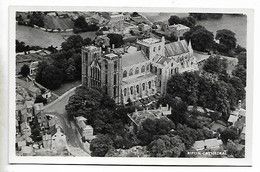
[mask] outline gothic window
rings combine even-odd
[[[160,67],[159,71],[159,75],[163,74],[162,73],[162,69]]]
[[[126,69],[123,73],[123,77],[127,77],[127,72]]]
[[[139,69],[138,66],[135,70],[135,74],[139,74]]]
[[[114,75],[114,85],[118,84],[117,83],[117,77],[115,73]]]
[[[173,67],[173,63],[171,63],[171,67]]]
[[[148,84],[148,88],[151,89],[151,81],[149,81]]]
[[[116,72],[117,68],[117,61],[115,61],[114,64],[114,69]]]
[[[143,83],[142,86],[143,90],[145,90],[145,83]]]
[[[114,90],[114,97],[116,97],[117,93],[116,94],[117,88],[115,85]]]
[[[175,73],[179,73],[179,71],[178,67],[176,68],[175,69]]]
[[[133,69],[130,69],[129,76],[132,76],[133,74]]]
[[[106,73],[105,78],[105,82],[107,85],[108,81],[108,77]]]
[[[139,93],[139,85],[136,85],[136,92]]]
[[[161,87],[161,81],[159,81],[159,87]]]
[[[108,94],[108,90],[107,86],[104,86],[105,94],[107,95]]]
[[[173,69],[171,69],[171,74],[173,74]]]
[[[133,87],[131,85],[130,90],[130,94],[133,95]]]
[[[143,65],[141,69],[141,73],[144,73],[145,71],[145,66]]]
[[[158,50],[162,49],[161,48],[161,46],[159,44]]]
[[[124,91],[124,95],[125,97],[127,93],[127,89],[125,87]]]
[[[149,65],[147,65],[147,71],[149,71]]]
[[[154,67],[154,71],[156,75],[157,73],[157,67]]]
[[[156,47],[154,47],[153,50],[154,53],[156,51]]]

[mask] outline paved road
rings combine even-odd
[[[72,151],[75,156],[90,156],[83,148],[77,136],[76,135],[75,125],[74,121],[69,121],[68,115],[65,109],[65,107],[67,104],[70,96],[71,96],[76,92],[72,91],[70,93],[62,97],[63,98],[59,101],[57,101],[49,106],[42,112],[55,115],[58,119],[65,133],[67,138],[67,142],[70,150]]]

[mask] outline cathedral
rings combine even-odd
[[[109,48],[105,51],[102,51],[101,47],[92,46],[82,47],[82,84],[94,88],[98,87],[102,89],[104,93],[114,99],[116,103],[126,104],[129,98],[133,102],[140,99],[154,95],[158,93],[162,95],[166,93],[168,79],[176,73],[182,73],[186,71],[191,71],[198,70],[196,59],[193,54],[193,50],[191,46],[191,42],[188,43],[184,40],[180,40],[166,44],[164,36],[160,39],[154,38],[149,38],[137,40],[135,44],[130,46],[126,46],[122,48]]]

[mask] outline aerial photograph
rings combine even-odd
[[[16,156],[61,157],[122,157],[211,158],[245,158],[246,136],[246,107],[247,65],[247,15],[240,13],[197,13],[191,12],[181,13],[173,12],[93,11],[16,11],[15,16],[15,95],[15,112],[13,116],[15,123],[15,146]]]

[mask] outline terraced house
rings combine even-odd
[[[173,75],[177,73],[182,73],[186,71],[191,71],[198,70],[196,59],[193,54],[193,50],[190,43],[188,43],[184,40],[182,40],[165,44],[165,40],[163,36],[161,39],[153,38],[149,38],[137,40],[135,44],[121,48],[108,48],[105,52],[99,47],[92,46],[84,47],[82,49],[82,81],[83,85],[87,85],[89,87],[99,87],[108,95],[114,99],[116,103],[127,103],[128,99],[134,101],[151,96],[157,93],[162,94],[166,93],[168,79]]]

